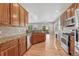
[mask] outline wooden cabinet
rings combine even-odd
[[[18,4],[16,3],[0,3],[0,25],[6,25],[19,26],[19,25],[22,26],[26,25],[28,22],[28,12]]]
[[[27,44],[26,40],[26,36],[22,36],[24,37],[20,37],[19,40],[19,54],[20,56],[24,54],[24,51],[25,53],[27,49],[26,44]]]
[[[75,50],[73,49],[75,49],[74,45],[75,47],[74,35],[74,33],[71,33],[70,35],[69,46],[69,53],[70,55],[74,55]]]
[[[79,3],[75,3],[76,7],[77,10],[79,7]]]
[[[1,51],[1,56],[18,56],[18,45],[15,45],[3,51]]]
[[[19,17],[20,14],[19,11],[20,13],[19,8],[20,6],[18,4],[14,3],[12,4],[10,4],[11,17],[11,25],[15,26],[19,26],[19,22],[20,18]],[[22,16],[21,15],[21,17],[22,17]]]
[[[67,10],[67,19],[71,17],[71,9],[69,7]]]
[[[70,8],[71,8],[71,17],[75,16],[76,4],[74,4],[76,3],[72,4]]]
[[[67,18],[67,13],[66,10],[63,14],[64,16],[64,20],[68,19]]]
[[[20,26],[24,26],[24,22],[25,18],[24,20],[25,16],[25,11],[21,6],[20,9]]]
[[[68,18],[75,16],[76,4],[77,3],[73,3],[64,13],[60,16],[61,25],[63,26],[67,25],[65,23],[66,20],[68,20]]]
[[[3,17],[3,12],[2,14],[3,10],[3,4],[0,4],[0,23],[2,23]]]
[[[67,10],[67,18],[69,18],[75,16],[75,14],[76,4],[74,2]]]
[[[9,41],[0,45],[0,52],[1,56],[18,56],[18,40],[16,39]]]
[[[26,25],[28,22],[28,13],[29,12],[25,11],[25,8],[24,10],[21,6],[20,9],[20,26],[26,26]]]
[[[9,25],[10,23],[10,17],[9,19],[10,15],[9,12],[10,14],[9,8],[9,4],[8,3],[4,3],[3,6],[3,18],[2,23],[5,24]]]
[[[28,23],[28,12],[26,10],[25,14],[25,18],[24,25],[26,26]]]
[[[64,18],[63,13],[60,17],[60,20],[61,26],[64,26]]]
[[[25,51],[26,53],[27,47],[26,43],[27,44],[26,40],[27,42],[26,37],[27,36],[21,36],[20,38],[14,39],[1,44],[0,45],[0,56],[18,56],[19,55],[20,56],[24,54]]]
[[[0,22],[1,24],[5,24],[9,25],[10,23],[10,19],[9,16],[10,18],[9,12],[10,14],[9,8],[9,4],[7,3],[1,3],[0,6]]]
[[[32,33],[32,38],[31,36],[32,41],[32,44],[34,44],[45,41],[46,37],[45,33]]]

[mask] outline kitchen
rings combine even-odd
[[[46,4],[42,3],[33,3],[35,4],[29,3],[0,3],[0,56],[29,56],[27,55],[32,56],[54,56],[52,55],[59,56],[69,56],[69,55],[73,56],[77,56],[78,55],[79,57],[79,40],[78,35],[79,33],[78,34],[79,29],[78,31],[79,22],[78,18],[79,14],[79,3],[44,3]],[[53,7],[55,7],[56,6],[55,10]],[[56,20],[53,20],[54,19]],[[59,51],[60,50],[62,51]]]

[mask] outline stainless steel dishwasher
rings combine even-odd
[[[31,33],[27,34],[27,48],[28,50],[31,46],[32,45],[31,40]]]

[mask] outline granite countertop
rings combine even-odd
[[[22,34],[10,35],[5,37],[5,36],[0,37],[0,44],[7,42],[14,39],[20,38],[22,36],[27,36],[27,34],[26,33],[22,33]]]

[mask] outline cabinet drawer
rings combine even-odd
[[[18,40],[17,39],[15,40],[16,39],[9,41],[5,43],[1,44],[1,51],[6,49],[14,45],[18,44]]]

